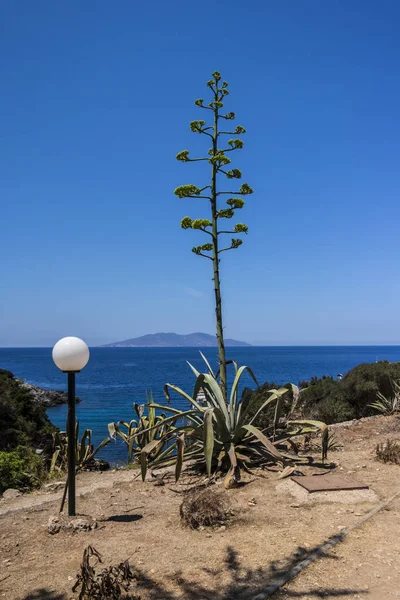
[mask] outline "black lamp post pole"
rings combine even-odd
[[[75,438],[75,429],[76,425],[75,410],[75,372],[68,372],[68,415],[67,426],[68,448],[68,516],[75,516],[76,512],[76,505],[75,500],[76,496],[75,491],[75,473],[76,469]]]

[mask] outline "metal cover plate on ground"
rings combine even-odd
[[[341,475],[324,475],[320,476],[295,476],[291,477],[291,480],[303,487],[310,493],[316,492],[333,491],[348,490],[369,489],[369,485],[362,484],[348,477]]]

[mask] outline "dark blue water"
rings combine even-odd
[[[132,402],[145,403],[146,391],[152,391],[156,402],[164,403],[163,387],[165,383],[172,383],[191,393],[195,379],[185,361],[190,361],[198,370],[203,371],[203,362],[196,348],[93,348],[91,352],[90,361],[83,371],[77,375],[77,394],[83,401],[76,407],[81,428],[92,428],[97,443],[108,435],[107,424],[112,421],[131,420],[134,416]],[[378,360],[400,361],[400,346],[353,347],[249,347],[228,349],[228,357],[237,360],[240,365],[247,365],[252,368],[259,382],[274,381],[279,384],[290,382],[297,383],[315,376],[343,374],[361,362],[374,362]],[[53,363],[50,348],[35,348],[17,349],[0,349],[0,367],[10,370],[17,376],[43,388],[66,390],[66,377]],[[104,450],[102,456],[114,462],[127,460],[124,445],[111,443]],[[47,410],[51,421],[64,430],[67,408],[63,405]],[[216,365],[217,349],[205,349],[204,353],[212,364]],[[171,401],[174,406],[185,408],[185,401],[176,395]],[[243,379],[246,385],[252,386],[252,379]]]

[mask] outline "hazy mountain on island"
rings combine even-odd
[[[181,335],[174,333],[158,333],[154,334],[149,334],[136,338],[108,344],[101,346],[110,348],[115,347],[197,347],[201,348],[208,347],[217,347],[217,341],[215,336],[203,333],[194,333],[185,335]],[[248,343],[231,339],[225,339],[225,345],[230,347],[241,346],[251,346]]]

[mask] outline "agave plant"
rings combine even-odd
[[[148,460],[150,452],[154,446],[149,444],[141,449],[141,464],[143,480],[149,463],[152,467],[176,463],[176,480],[180,475],[183,462],[188,460],[204,462],[209,476],[223,469],[228,471],[224,482],[227,488],[239,482],[241,469],[247,470],[256,465],[271,463],[289,464],[295,460],[303,460],[287,452],[293,444],[293,439],[310,432],[321,431],[323,443],[322,458],[326,458],[328,428],[323,422],[292,419],[299,396],[298,388],[293,386],[293,402],[288,415],[282,416],[282,398],[288,392],[288,388],[273,389],[269,391],[269,396],[256,413],[250,419],[248,412],[250,397],[249,392],[241,397],[239,393],[241,378],[247,372],[257,385],[257,381],[251,369],[245,365],[240,367],[233,360],[235,375],[228,400],[225,401],[217,376],[202,353],[208,371],[202,374],[189,364],[196,378],[193,392],[191,396],[175,385],[166,384],[164,390],[169,403],[171,389],[187,400],[192,409],[183,412],[168,406],[164,406],[153,403],[152,408],[174,415],[167,420],[181,417],[184,421],[181,426],[174,426],[175,443],[153,460]],[[274,406],[274,416],[269,426],[262,431],[253,424],[259,413],[270,405]],[[201,405],[196,401],[200,390],[204,391],[205,401]]]
[[[369,405],[372,408],[384,415],[391,415],[400,412],[400,386],[398,382],[391,380],[392,393],[391,397],[384,396],[381,392],[377,392],[377,400]]]
[[[173,452],[170,442],[176,432],[176,425],[182,416],[181,413],[175,414],[171,417],[167,417],[165,413],[157,414],[156,409],[159,405],[154,404],[152,393],[147,399],[147,404],[140,405],[134,402],[133,407],[138,418],[128,421],[122,421],[109,423],[108,427],[110,438],[116,440],[118,436],[127,445],[128,453],[128,464],[135,460],[140,460],[143,449],[151,462],[159,458],[168,455]],[[148,410],[145,414],[146,406]]]
[[[105,447],[110,442],[110,438],[106,438],[95,448],[92,442],[92,429],[86,429],[79,440],[79,421],[77,421],[75,432],[76,448],[75,452],[76,456],[76,470],[77,472],[90,464],[101,449]],[[68,437],[66,432],[56,432],[53,436],[53,441],[54,449],[51,460],[50,467],[50,473],[67,470],[68,456]]]

